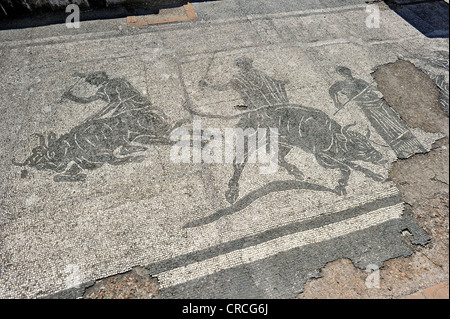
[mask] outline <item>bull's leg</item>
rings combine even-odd
[[[133,153],[146,151],[147,149],[147,148],[142,146],[138,146],[127,144],[128,145],[124,145],[120,148],[119,155],[129,155]]]
[[[303,180],[304,176],[302,172],[294,165],[289,163],[285,160],[285,158],[292,149],[292,147],[283,146],[279,148],[279,154],[278,158],[279,162],[279,165],[285,168],[289,174],[293,175],[297,180]]]
[[[244,153],[242,158],[242,162],[238,162],[236,157],[234,160],[233,166],[234,168],[234,172],[232,177],[229,181],[228,185],[228,189],[225,193],[226,200],[231,204],[235,202],[239,196],[239,180],[247,162],[248,162],[248,159],[255,151],[254,147],[248,147],[248,141],[246,140],[244,144]]]
[[[232,204],[236,201],[239,196],[239,180],[242,173],[245,167],[245,165],[247,161],[246,157],[243,163],[236,163],[236,159],[234,162],[233,166],[234,168],[234,172],[233,176],[229,181],[228,185],[228,189],[225,193],[226,200],[231,204]]]
[[[145,158],[145,156],[127,156],[129,157],[119,158],[114,158],[108,161],[108,164],[113,165],[120,165],[128,163],[138,163],[142,162]]]
[[[342,178],[338,180],[338,186],[336,186],[335,190],[338,195],[347,195],[346,186],[348,185],[348,181],[351,173],[351,169],[347,165],[336,159],[324,153],[316,153],[315,157],[318,163],[323,167],[329,169],[339,169],[341,173]]]
[[[55,175],[53,179],[56,182],[72,182],[83,181],[85,180],[87,175],[86,174],[82,174],[82,169],[77,163],[73,163],[67,170],[60,174]]]

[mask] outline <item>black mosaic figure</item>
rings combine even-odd
[[[443,109],[447,116],[449,116],[449,83],[446,77],[442,74],[442,70],[443,71],[448,73],[449,69],[449,52],[445,51],[434,51],[430,54],[423,56],[414,56],[413,58],[420,60],[425,63],[427,67],[422,70],[435,82],[438,87],[440,91],[440,99],[441,105]]]
[[[88,97],[78,97],[68,91],[63,94],[63,98],[69,99],[78,103],[90,103],[100,99],[107,102],[107,106],[100,111],[58,138],[54,132],[49,133],[46,141],[44,136],[38,134],[40,145],[34,148],[31,155],[22,163],[13,163],[18,166],[29,166],[41,170],[51,170],[57,173],[54,177],[54,181],[61,182],[83,181],[87,175],[81,172],[86,169],[91,170],[101,167],[106,163],[113,165],[119,165],[143,160],[144,156],[134,154],[145,151],[147,147],[138,144],[154,145],[159,144],[172,144],[169,138],[169,133],[185,121],[180,121],[173,127],[169,125],[163,112],[155,107],[132,86],[127,80],[119,78],[109,79],[104,71],[88,73],[87,75],[76,73],[75,76],[82,77],[88,83],[99,87],[95,95]]]
[[[161,120],[159,125],[166,126],[165,116],[161,109],[151,105],[148,99],[140,94],[126,79],[120,78],[116,78],[110,79],[105,72],[101,71],[86,74],[75,73],[74,76],[85,78],[85,81],[90,84],[98,87],[96,94],[90,97],[80,97],[76,96],[69,90],[63,94],[63,98],[71,100],[75,102],[84,104],[93,102],[97,100],[102,100],[109,104],[99,112],[85,120],[111,118],[129,112],[141,110],[145,110],[158,116]]]
[[[285,169],[299,181],[303,181],[303,173],[294,165],[287,162],[285,158],[294,147],[298,147],[307,152],[314,154],[318,163],[326,169],[339,169],[342,175],[334,192],[340,195],[346,194],[346,188],[352,170],[357,170],[377,181],[384,181],[383,177],[354,163],[354,161],[363,161],[378,164],[385,163],[380,153],[369,143],[369,138],[349,129],[352,125],[343,127],[333,120],[325,113],[317,109],[289,103],[285,88],[285,82],[274,79],[263,72],[253,68],[250,59],[241,58],[234,61],[241,71],[230,82],[222,86],[209,85],[205,80],[200,81],[200,86],[218,90],[233,89],[239,92],[244,102],[248,107],[248,111],[239,116],[240,120],[236,126],[243,129],[251,128],[255,130],[259,128],[278,128],[279,140],[278,164]],[[228,184],[229,188],[225,195],[228,203],[235,203],[239,196],[239,180],[249,157],[256,149],[249,149],[246,140],[244,159],[242,163],[234,161],[234,173]],[[319,189],[318,185],[302,182],[296,187],[312,189]]]
[[[235,60],[235,64],[239,69],[239,73],[232,78],[231,81],[224,85],[220,86],[209,85],[206,81],[200,81],[200,86],[207,87],[220,91],[232,89],[238,92],[244,102],[244,105],[251,109],[262,107],[278,105],[289,103],[285,87],[286,81],[280,81],[269,76],[263,72],[258,70],[253,67],[251,59],[243,57]]]
[[[390,107],[387,103],[378,96],[378,92],[374,86],[361,79],[354,78],[350,69],[345,67],[337,67],[335,71],[345,79],[342,81],[336,82],[328,91],[336,107],[340,110],[351,101],[355,102],[364,113],[371,124],[379,134],[396,154],[400,158],[407,158],[416,153],[425,153],[425,149],[410,131],[406,124]],[[347,102],[343,104],[340,99],[340,93],[347,98]]]

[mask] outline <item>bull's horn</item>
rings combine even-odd
[[[78,72],[76,72],[71,75],[74,77],[78,77],[83,78],[87,77],[87,74]]]

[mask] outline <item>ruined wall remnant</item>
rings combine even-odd
[[[0,17],[4,18],[8,18],[22,16],[27,16],[47,12],[51,12],[64,11],[68,4],[78,4],[81,10],[86,10],[111,7],[121,5],[140,5],[152,8],[160,8],[178,5],[183,5],[188,2],[184,0],[0,0]]]

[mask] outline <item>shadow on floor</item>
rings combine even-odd
[[[166,5],[158,7],[152,7],[144,2],[142,5],[137,3],[130,5],[120,5],[113,7],[109,7],[105,8],[101,7],[89,10],[82,10],[80,14],[80,21],[85,21],[105,19],[111,19],[124,18],[128,16],[134,16],[154,14],[158,14],[160,9],[182,6],[190,2],[195,2],[214,1],[212,0],[181,0],[177,1],[173,0],[174,5]],[[71,14],[63,11],[50,12],[38,13],[21,17],[9,18],[1,17],[0,22],[0,30],[19,29],[37,27],[55,24],[61,24],[66,22],[66,18]]]
[[[427,37],[432,38],[449,38],[449,4],[442,0],[428,1],[422,1],[418,0],[414,1],[402,0],[394,0],[390,1],[386,1],[390,8],[410,24]]]
[[[54,12],[40,13],[22,17],[8,18],[3,18],[0,22],[0,30],[17,29],[39,27],[49,25],[65,23],[67,18],[70,13],[66,13],[63,11],[56,11]],[[86,11],[82,11],[80,14],[80,21],[85,21],[101,19],[112,19],[124,17],[131,15],[135,15],[134,11],[130,8],[122,7],[116,7],[114,8],[97,9]],[[148,10],[147,14],[157,14],[159,10],[158,9]]]

